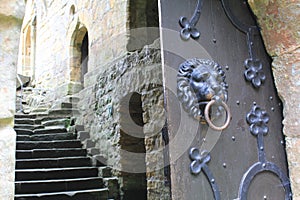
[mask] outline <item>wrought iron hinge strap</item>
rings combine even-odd
[[[270,172],[277,176],[280,180],[285,191],[285,200],[292,200],[292,195],[291,191],[290,182],[288,178],[282,170],[274,163],[267,161],[266,154],[265,156],[264,137],[268,134],[269,130],[267,124],[270,118],[266,111],[262,109],[258,106],[254,104],[250,112],[248,113],[246,118],[249,125],[251,134],[255,136],[257,139],[258,151],[258,155],[259,161],[252,165],[244,175],[241,181],[239,192],[239,200],[247,200],[247,193],[250,185],[255,176],[261,173]]]
[[[230,20],[233,25],[238,29],[246,34],[249,30],[250,29],[256,30],[258,34],[258,28],[257,26],[249,25],[246,24],[241,22],[233,13],[229,5],[229,0],[221,0],[223,8],[225,12],[225,13]]]
[[[266,77],[262,69],[263,69],[262,62],[257,58],[256,57],[253,50],[254,40],[254,36],[259,34],[259,27],[256,25],[248,25],[244,23],[243,23],[235,16],[230,8],[229,4],[229,0],[221,0],[222,4],[222,5],[227,16],[233,25],[239,30],[247,35],[247,43],[249,55],[249,58],[246,59],[244,64],[246,68],[244,75],[247,81],[251,82],[254,88],[259,88],[262,84],[265,81]]]

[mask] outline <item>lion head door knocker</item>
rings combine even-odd
[[[185,111],[187,112],[196,119],[202,122],[206,122],[212,129],[220,131],[228,127],[230,120],[231,116],[229,108],[225,102],[227,101],[227,90],[228,86],[225,80],[225,73],[222,69],[222,67],[215,62],[211,60],[199,59],[194,58],[186,61],[180,65],[179,70],[177,77],[177,91],[178,97]],[[224,109],[227,115],[227,118],[223,126],[215,126],[212,121],[219,116],[220,116]]]

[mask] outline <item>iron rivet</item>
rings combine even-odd
[[[271,100],[273,100],[273,97],[271,96],[268,98]]]
[[[289,196],[292,197],[292,193],[289,193]]]
[[[227,167],[226,163],[223,163],[223,167],[226,168]]]
[[[257,105],[257,103],[255,102],[253,102],[253,105]]]
[[[232,136],[232,140],[235,141],[236,140],[235,136]]]
[[[229,66],[227,64],[225,67],[226,70],[229,70]]]
[[[218,42],[217,41],[214,37],[213,42],[214,43]]]
[[[282,139],[280,142],[283,146],[284,142]]]
[[[212,183],[214,184],[215,183],[215,179],[212,179],[211,182]]]
[[[263,162],[262,167],[265,168],[266,166],[265,162],[264,164]]]
[[[267,196],[264,196],[264,200],[267,200]]]
[[[236,101],[236,104],[239,105],[240,105],[240,101]]]
[[[260,146],[260,150],[263,151],[264,149],[263,145],[261,148]]]
[[[271,109],[274,113],[275,109],[273,106]]]

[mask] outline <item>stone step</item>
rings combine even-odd
[[[17,114],[19,113],[15,114],[15,119],[24,119],[22,120],[26,119],[30,119],[35,120],[33,119],[37,118],[37,115],[33,114],[35,115],[31,114]]]
[[[65,140],[76,140],[77,138],[77,134],[73,133],[61,133],[59,134],[48,134],[30,135],[17,135],[17,141],[48,141]]]
[[[112,176],[112,169],[110,167],[106,166],[101,166],[103,167],[99,167],[99,176],[105,178],[113,177]]]
[[[85,149],[77,148],[72,149],[68,148],[67,149],[63,148],[65,149],[42,149],[24,150],[17,150],[16,153],[16,159],[24,159],[43,158],[53,158],[64,157],[68,157],[85,156],[87,152],[86,151]]]
[[[70,123],[70,119],[58,118],[60,119],[55,119],[44,121],[43,121],[40,123],[44,126],[59,126],[66,127],[67,124]]]
[[[60,106],[60,108],[64,109],[65,108],[73,108],[77,106],[77,104],[76,103],[62,102]]]
[[[87,156],[87,150],[82,148],[82,145],[76,133],[84,129],[72,132],[68,132],[66,128],[71,121],[70,116],[79,114],[78,110],[72,109],[74,104],[70,102],[61,103],[62,109],[53,109],[46,113],[39,114],[39,113],[26,115],[22,114],[15,118],[15,129],[17,133],[16,167],[15,174],[15,200],[32,200],[36,199],[49,200],[68,200],[81,200],[85,199],[90,200],[107,200],[115,197],[119,191],[118,187],[114,187],[118,182],[107,180],[111,172],[111,168],[107,168],[100,162],[95,162],[92,158]],[[107,187],[116,188],[113,195],[109,192]],[[104,175],[106,178],[105,183],[100,175]],[[78,102],[80,99],[75,100],[71,97],[70,100]],[[101,168],[101,173],[98,172]]]
[[[15,132],[16,131],[18,135],[35,135],[50,134],[54,134],[67,133],[67,132],[66,128],[58,127],[53,128],[51,127],[49,128],[35,129],[33,130],[21,128],[15,128]]]
[[[78,103],[80,99],[80,98],[72,96],[68,96],[64,98],[63,101],[63,102],[74,103]]]
[[[26,129],[28,130],[41,129],[45,127],[41,125],[37,125],[25,124],[15,124],[14,129]]]
[[[103,180],[105,184],[108,189],[109,193],[109,199],[121,199],[120,196],[119,179],[116,177],[110,177],[108,178],[103,178]]]
[[[15,124],[20,124],[35,125],[40,123],[36,123],[36,119],[32,119],[22,118],[16,118],[15,120]]]
[[[45,113],[42,113],[38,114],[16,114],[15,117],[17,119],[21,119],[19,118],[26,119],[35,119],[43,117],[45,117],[49,114]]]
[[[50,110],[49,111],[49,115],[52,116],[50,115],[54,116],[69,115],[76,115],[80,114],[78,110],[76,109],[52,109]]]
[[[61,192],[51,193],[47,193],[29,194],[19,194],[15,195],[15,200],[108,200],[108,189],[106,188],[102,188],[100,189],[89,190],[71,191]]]
[[[32,132],[35,134],[42,134],[57,133],[63,133],[67,132],[66,128],[62,127],[64,128],[50,128],[36,129]]]
[[[14,128],[15,132],[16,130],[17,135],[32,135],[33,134],[33,130],[21,128]]]
[[[98,168],[96,167],[74,167],[70,168],[62,168],[32,169],[16,169],[15,178],[16,181],[20,181],[39,180],[48,180],[63,179],[80,178],[93,177],[97,177],[98,175]]]
[[[66,119],[70,120],[70,115],[61,115],[59,116],[48,116],[40,118],[41,122],[41,124],[47,122],[48,121],[57,120]]]
[[[78,140],[59,140],[57,141],[17,141],[17,150],[22,150],[39,149],[43,149],[60,148],[81,148],[82,146],[81,142]]]
[[[16,162],[16,169],[27,169],[46,168],[57,168],[76,167],[92,166],[92,161],[90,158],[86,157],[63,157],[61,158],[49,158],[29,159],[17,159]]]
[[[35,113],[39,114],[40,113],[45,113],[43,112],[47,113],[47,110],[50,108],[46,107],[40,106],[36,108],[32,110],[31,109],[31,114],[35,114]]]
[[[18,194],[29,194],[33,193],[52,192],[58,192],[71,191],[82,190],[102,188],[104,188],[103,179],[99,177],[92,177],[90,178],[85,178],[69,179],[49,180],[45,180],[23,181],[16,181],[15,184],[15,193]]]
[[[77,103],[73,102],[75,103],[69,102],[61,102],[56,104],[51,108],[54,109],[65,109],[68,108],[66,109],[75,108],[77,107]]]

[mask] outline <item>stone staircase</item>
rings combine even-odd
[[[65,127],[70,125],[72,109],[68,103],[62,103],[60,107],[46,113],[30,114],[17,114],[15,117],[15,129],[17,133],[16,165],[15,178],[15,200],[33,200],[37,199],[42,200],[98,200],[119,199],[117,178],[112,177],[110,168],[97,161],[93,160],[88,154],[86,149],[83,148],[75,128],[68,129]]]

